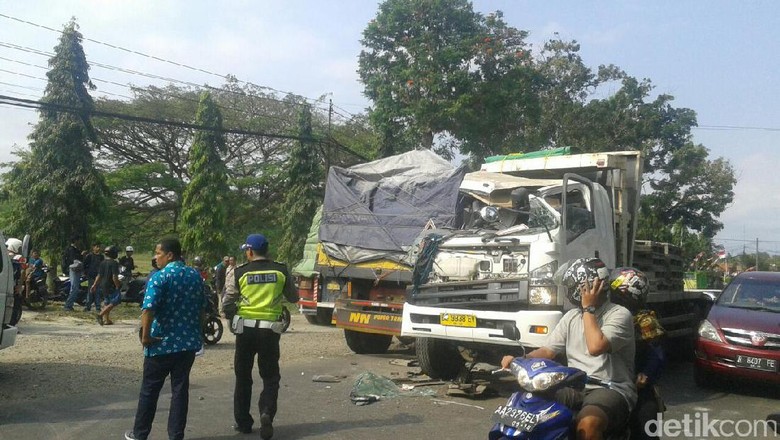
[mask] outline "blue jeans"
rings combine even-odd
[[[86,302],[84,306],[86,310],[91,309],[93,303],[95,306],[95,310],[99,312],[101,309],[101,293],[99,288],[96,288],[95,293],[92,293],[91,289],[94,284],[96,278],[88,277],[88,281],[87,296]]]
[[[135,438],[142,440],[146,440],[151,430],[155,415],[160,392],[167,376],[170,375],[171,389],[172,394],[167,427],[169,440],[183,440],[187,419],[189,395],[189,376],[195,357],[195,351],[187,351],[144,358],[143,377],[133,431]]]
[[[70,291],[64,307],[67,309],[72,309],[78,297],[80,289],[80,280],[81,272],[76,272],[72,270],[69,270],[70,287]]]

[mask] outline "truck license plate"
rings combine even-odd
[[[475,316],[473,315],[458,314],[442,313],[440,316],[440,321],[441,325],[447,326],[464,327],[476,327],[477,321]]]
[[[751,357],[752,356],[737,355],[736,361],[736,365],[739,367],[754,369],[764,371],[776,372],[778,369],[778,364],[776,360],[763,358]]]

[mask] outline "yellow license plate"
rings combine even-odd
[[[341,287],[339,283],[332,282],[327,284],[327,289],[330,291],[338,291],[342,288]]]
[[[440,324],[445,326],[466,327],[476,327],[477,321],[475,315],[455,314],[444,313],[440,315]]]

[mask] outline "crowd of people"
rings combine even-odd
[[[180,242],[174,238],[164,238],[157,243],[142,302],[140,338],[144,351],[144,362],[140,393],[133,428],[123,434],[126,440],[147,440],[151,430],[161,389],[169,376],[172,391],[167,430],[170,439],[183,439],[187,420],[189,396],[189,377],[196,353],[202,350],[205,312],[208,301],[205,285],[210,279],[209,269],[198,256],[190,267],[185,264]],[[236,336],[234,410],[235,422],[233,429],[240,433],[251,433],[256,420],[251,416],[252,376],[253,365],[257,363],[263,386],[259,399],[259,413],[260,437],[266,440],[273,436],[273,421],[276,414],[280,378],[279,365],[280,351],[279,342],[284,326],[282,319],[283,298],[292,303],[298,302],[297,290],[286,266],[268,259],[269,243],[263,234],[251,234],[240,247],[248,262],[236,267],[236,256],[226,256],[214,269],[215,287],[223,316],[230,322],[230,329]],[[100,325],[112,324],[110,312],[121,300],[122,274],[130,275],[135,268],[132,246],[126,246],[124,257],[118,258],[119,249],[115,246],[102,247],[100,243],[93,243],[89,252],[79,250],[79,238],[74,237],[62,256],[62,270],[69,275],[71,285],[63,310],[73,311],[79,293],[82,275],[87,275],[88,295],[83,309],[88,312],[95,305],[97,321]],[[44,265],[37,250],[31,251],[29,262],[22,257],[22,241],[11,237],[5,244],[13,265],[15,306],[21,307],[25,273],[42,275]]]

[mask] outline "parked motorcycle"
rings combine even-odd
[[[45,308],[48,302],[49,293],[46,284],[46,272],[41,276],[35,276],[31,274],[26,284],[27,293],[24,297],[24,302],[27,307],[32,310],[41,310]]]
[[[204,286],[204,291],[208,299],[208,302],[206,310],[206,317],[203,330],[203,335],[204,343],[208,345],[215,345],[221,338],[224,330],[222,321],[219,315],[217,299],[212,290],[208,285]]]
[[[55,292],[52,298],[63,302],[67,300],[70,292],[70,277],[59,275],[54,278]],[[84,283],[88,280],[85,274],[80,277],[79,292],[75,302],[79,305],[84,305],[87,297],[87,287]],[[44,271],[47,272],[52,269],[45,268]]]

